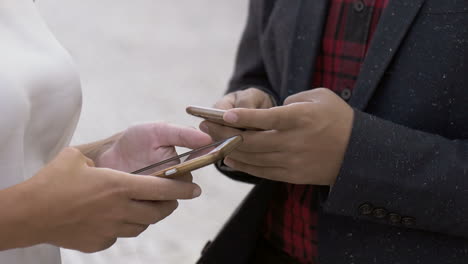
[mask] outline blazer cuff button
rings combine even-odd
[[[402,224],[407,227],[411,227],[415,225],[415,219],[411,217],[403,217],[402,220]]]
[[[400,224],[402,219],[401,215],[394,213],[390,213],[388,217],[390,222],[390,223],[395,224]]]
[[[366,203],[362,204],[359,208],[359,213],[362,215],[371,215],[373,211],[373,209],[374,209],[372,205],[368,203]]]

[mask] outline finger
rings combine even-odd
[[[154,224],[162,220],[172,213],[177,209],[178,205],[178,201],[166,201],[158,202],[144,201],[140,201],[132,200],[127,211],[128,213],[126,220],[127,223],[132,224],[149,225]]]
[[[157,123],[154,128],[159,140],[163,146],[177,146],[190,148],[192,149],[201,147],[209,144],[212,142],[211,137],[201,131],[188,127],[184,127],[176,125],[165,123]]]
[[[160,147],[156,150],[149,154],[148,160],[152,161],[147,163],[155,163],[163,161],[172,158],[176,157],[178,155],[174,147]],[[171,167],[180,163],[180,159],[176,159],[169,162],[165,162],[162,164],[151,169],[145,171],[137,174],[144,175],[152,175],[152,174],[165,169],[169,167]]]
[[[263,108],[270,108],[273,104],[271,97],[268,94],[261,90],[257,88],[249,88],[247,89],[239,92],[239,93],[236,99],[237,99],[234,107],[237,108],[248,108],[252,109]]]
[[[180,181],[192,183],[193,181],[193,177],[191,173],[187,173],[185,174],[179,175],[173,178],[172,179]]]
[[[200,196],[201,192],[200,187],[196,184],[159,177],[134,175],[129,175],[123,179],[123,181],[128,197],[136,200],[159,201],[163,201],[183,199],[191,199]]]
[[[214,123],[209,121],[203,121],[200,125],[200,129],[204,132],[208,134],[216,141],[229,138],[233,136],[238,135],[242,133],[242,131],[238,129],[232,128]]]
[[[261,178],[277,181],[285,181],[281,179],[286,178],[286,170],[282,168],[274,167],[261,167],[248,164],[228,158],[224,160],[225,165],[235,170],[239,171]]]
[[[85,162],[88,167],[95,167],[95,164],[93,160],[89,158],[85,157]]]
[[[213,123],[211,122],[205,122],[202,129],[206,129],[213,139],[217,141],[228,138],[233,136],[240,135],[243,137],[243,144],[236,149],[247,152],[263,153],[266,152],[274,152],[284,150],[282,145],[288,141],[285,134],[282,133],[275,130],[261,131],[242,131]]]
[[[280,131],[274,130],[269,130],[265,131],[246,131],[240,134],[243,138],[243,144],[237,148],[237,150],[246,152],[259,153],[267,153],[284,151],[290,148],[287,143],[291,140],[287,137],[287,134]]]
[[[236,93],[231,93],[226,95],[221,99],[222,100],[217,101],[213,107],[219,109],[225,110],[230,109],[235,107],[235,103]]]
[[[115,244],[117,240],[117,238],[112,238],[103,242],[99,245],[99,251],[105,250],[109,248]]]
[[[236,94],[236,98],[234,106],[236,108],[246,108],[255,109],[260,107],[262,103],[264,97],[260,96],[260,93],[256,94],[255,88],[249,88],[249,89],[241,91],[237,93]]]
[[[120,229],[116,232],[116,236],[118,237],[127,238],[136,237],[138,236],[145,231],[148,227],[148,225],[134,224],[123,224],[118,228]]]
[[[243,127],[254,127],[265,130],[286,130],[297,126],[297,120],[303,112],[297,105],[287,105],[289,106],[284,106],[267,109],[242,109],[238,108],[229,110],[224,114],[224,121],[231,124]]]
[[[284,159],[284,153],[280,152],[257,153],[249,152],[238,151],[234,151],[228,155],[229,158],[243,163],[255,166],[262,167],[282,167],[282,162]]]
[[[81,166],[85,164],[89,166],[94,165],[94,162],[90,159],[88,158],[84,155],[82,153],[79,149],[72,147],[67,147],[62,150],[52,162],[63,163],[68,163],[72,162],[73,164]],[[78,163],[75,162],[78,161]]]

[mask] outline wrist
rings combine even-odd
[[[45,243],[46,228],[44,224],[44,217],[47,213],[47,211],[42,211],[38,205],[39,201],[34,193],[33,185],[27,181],[1,191],[0,201],[0,206],[2,213],[2,218],[0,222],[0,232],[2,235],[0,239],[0,250],[18,248],[32,246],[38,244]]]

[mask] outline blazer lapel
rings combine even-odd
[[[425,0],[389,0],[389,3],[382,16],[371,44],[370,48],[362,66],[360,74],[353,92],[353,95],[349,101],[350,105],[362,111],[366,106],[392,60],[411,25],[423,4]]]
[[[281,97],[282,101],[290,95],[306,90],[311,89],[311,78],[314,71],[315,63],[321,45],[321,41],[324,24],[327,16],[327,8],[328,0],[300,0],[299,2],[295,30],[288,55],[286,70],[284,72],[282,87],[283,87]]]

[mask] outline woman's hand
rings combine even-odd
[[[2,210],[0,249],[29,246],[40,243],[46,243],[87,252],[94,252],[108,248],[120,237],[136,237],[149,226],[165,218],[177,208],[177,199],[189,199],[199,196],[201,191],[197,185],[188,182],[147,176],[133,175],[108,169],[95,168],[92,161],[84,156],[77,149],[69,148],[63,151],[50,163],[29,180],[4,191],[4,199],[0,203]],[[10,198],[15,200],[15,206],[8,208],[7,202]]]
[[[109,148],[96,158],[96,166],[101,167],[110,168],[126,172],[131,172],[141,168],[177,155],[174,146],[179,146],[193,149],[201,147],[211,143],[211,138],[207,134],[192,128],[178,126],[162,122],[157,123],[150,123],[133,126],[124,131]]]
[[[289,97],[285,102],[285,106],[268,109],[231,109],[224,116],[224,121],[236,125],[261,128],[266,131],[247,131],[243,132],[205,121],[200,127],[204,132],[209,133],[215,140],[238,134],[242,135],[245,142],[225,159],[225,164],[234,169],[259,177],[273,180],[298,184],[333,185],[341,167],[351,132],[354,114],[353,110],[340,98],[330,90],[322,88],[300,93]]]

